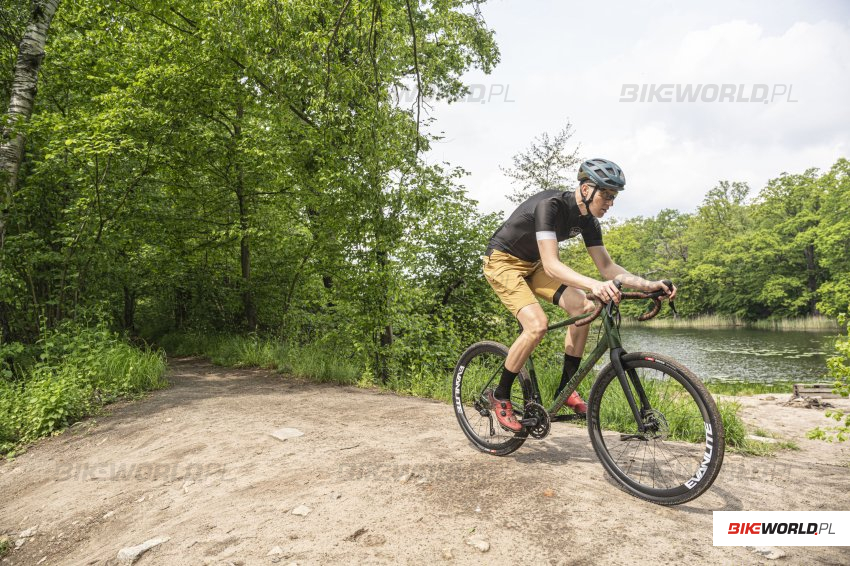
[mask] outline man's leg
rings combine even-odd
[[[527,282],[526,277],[535,271],[537,264],[525,261],[500,251],[494,249],[490,255],[483,257],[485,277],[503,303],[517,318],[523,328],[523,332],[511,346],[498,386],[493,390],[488,390],[485,394],[500,426],[515,432],[522,430],[522,426],[513,413],[510,397],[511,388],[517,375],[533,349],[539,343],[546,331],[547,319],[544,313]]]
[[[545,335],[548,323],[548,319],[540,304],[534,303],[523,307],[517,314],[517,318],[523,329],[521,334],[512,344],[505,362],[505,368],[495,393],[496,399],[509,399],[511,387],[517,375],[534,349],[538,345]]]
[[[571,316],[575,316],[593,311],[595,307],[594,303],[588,299],[584,293],[574,288],[567,288],[562,295],[558,305],[567,312]],[[580,326],[570,325],[565,338],[565,353],[569,355],[581,358],[584,352],[589,333],[590,325]]]
[[[575,373],[580,364],[587,340],[590,326],[588,325],[577,327],[571,324],[566,335],[564,349],[565,353],[561,381],[555,393],[555,398],[561,392],[569,380]],[[559,304],[571,317],[590,312],[594,309],[594,303],[586,298],[585,294],[574,288],[567,288],[561,296]],[[579,413],[586,413],[586,406],[578,394],[574,392],[567,401],[567,405]]]

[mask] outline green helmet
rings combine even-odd
[[[578,173],[578,177],[579,182],[590,182],[600,188],[618,191],[624,190],[625,186],[625,177],[623,171],[616,163],[605,159],[595,158],[583,162]]]

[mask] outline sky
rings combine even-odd
[[[490,0],[481,6],[486,23],[495,32],[502,59],[490,75],[474,70],[463,76],[473,93],[456,103],[434,102],[429,112],[431,132],[442,135],[425,157],[431,162],[447,162],[470,172],[463,182],[482,212],[511,211],[514,207],[506,197],[512,190],[511,181],[499,170],[543,132],[553,135],[571,121],[581,159],[601,157],[616,161],[626,173],[627,187],[607,216],[621,218],[656,215],[664,207],[692,213],[702,201],[706,192],[723,180],[747,182],[755,195],[769,179],[815,167],[826,170],[840,157],[850,157],[850,2],[772,0],[703,2]],[[699,93],[690,101],[684,90]]]

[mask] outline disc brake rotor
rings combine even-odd
[[[655,409],[651,409],[643,416],[646,432],[647,439],[655,439],[666,440],[669,435],[669,424],[663,413]]]

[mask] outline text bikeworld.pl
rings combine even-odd
[[[707,102],[734,102],[749,103],[800,102],[792,97],[793,84],[754,84],[750,85],[742,84],[680,84],[667,83],[663,84],[622,84],[619,102]]]
[[[715,546],[850,546],[850,511],[714,511],[713,516],[713,542]]]

